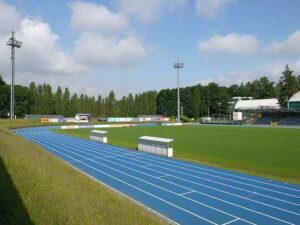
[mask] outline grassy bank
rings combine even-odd
[[[20,224],[24,225],[39,224],[53,224],[57,225],[64,224],[101,224],[105,225],[112,224],[165,224],[166,222],[155,216],[123,197],[96,182],[65,164],[65,163],[45,151],[36,145],[29,142],[13,134],[9,129],[14,127],[35,126],[39,125],[39,121],[14,121],[0,120],[0,224]]]
[[[286,129],[243,127],[217,126],[189,126],[185,127],[146,127],[124,128],[113,128],[109,129],[109,143],[112,144],[136,149],[138,137],[145,135],[175,138],[174,148],[175,157],[187,160],[199,162],[222,168],[231,169],[257,175],[300,184],[300,129]],[[79,130],[57,130],[57,132],[73,135],[84,138],[88,138],[90,129],[81,129]]]

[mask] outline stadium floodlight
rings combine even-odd
[[[14,31],[12,31],[11,34],[12,35],[9,39],[6,44],[10,46],[11,46],[11,52],[12,70],[12,76],[11,89],[10,114],[10,118],[13,119],[15,118],[14,111],[14,92],[15,74],[15,48],[21,48],[22,46],[22,42],[15,39]]]
[[[173,68],[177,69],[177,122],[180,122],[180,84],[179,73],[180,69],[182,69],[184,65],[184,63],[179,63],[179,59],[177,56],[177,61],[178,62],[174,63]]]

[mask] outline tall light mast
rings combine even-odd
[[[10,106],[10,118],[13,119],[15,118],[14,107],[14,93],[15,75],[15,48],[21,48],[22,46],[22,42],[15,39],[15,32],[13,31],[12,30],[11,35],[12,35],[7,42],[7,45],[11,46],[11,52],[12,70],[12,74],[11,89]]]
[[[179,75],[180,69],[182,69],[184,65],[184,63],[180,63],[179,60],[178,56],[177,58],[177,62],[175,64],[174,62],[173,69],[174,67],[177,71],[177,122],[180,122],[180,79]]]

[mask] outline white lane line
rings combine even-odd
[[[179,194],[181,195],[181,196],[192,193],[196,192],[198,191],[192,190],[184,193]]]
[[[246,200],[252,201],[258,203],[258,204],[262,204],[279,210],[287,212],[292,214],[299,215],[300,215],[300,214],[287,210],[270,205],[252,200],[248,198],[237,195],[236,195],[229,193],[228,193],[224,191],[220,191],[222,192],[233,195],[234,196],[242,198]],[[173,184],[177,186],[179,186],[183,188],[189,189],[191,188],[180,185],[177,184],[169,181],[166,181],[162,179],[162,181],[164,181]],[[121,166],[125,167],[132,170],[137,171],[137,172],[142,173],[143,172],[138,171],[128,167],[121,165]],[[122,160],[118,158],[117,160],[122,161],[126,163],[132,164],[132,163]],[[153,176],[145,173],[143,173],[143,174],[156,178],[156,177]],[[215,197],[209,195],[203,194],[205,195],[210,197],[215,198]],[[90,150],[91,152],[95,152],[96,153],[101,154],[101,153],[94,151]],[[194,191],[200,194],[203,192]],[[224,201],[223,199],[220,199],[216,198],[219,200]],[[74,150],[77,151],[83,152],[79,150]],[[228,202],[231,204],[233,204],[234,203]],[[64,141],[64,143],[66,142],[67,144],[67,141]],[[109,161],[110,162],[114,163],[115,162]],[[153,170],[153,171],[158,172],[158,171]],[[171,176],[176,177],[176,176],[171,175]],[[118,164],[116,165],[120,165],[121,164]],[[200,183],[199,185],[201,186]],[[136,166],[138,166],[137,164]],[[205,186],[204,184],[203,186]],[[208,188],[210,188],[209,186]],[[213,187],[212,189],[214,189]],[[239,204],[238,206],[240,206]],[[77,148],[77,145],[76,146]]]
[[[169,174],[165,174],[165,175],[154,177],[157,178],[162,178],[170,176]],[[125,160],[121,160],[119,161],[123,161]],[[132,164],[131,162],[130,164]],[[156,172],[157,172],[157,171],[156,170]]]
[[[144,168],[151,166],[153,166],[153,164],[147,164],[141,167],[146,167]]]
[[[288,196],[295,198],[296,198],[300,199],[300,196],[298,196],[282,192],[266,188],[249,184],[246,183],[233,180],[218,176],[209,174],[208,173],[200,172],[193,170],[185,168],[178,166],[171,165],[166,163],[160,162],[150,159],[145,159],[143,160],[148,160],[152,162],[155,162],[161,164],[170,166],[174,168],[178,168],[183,170],[184,171],[188,171],[193,172],[197,174],[209,175],[210,176],[218,178],[222,180],[226,180],[232,182],[244,185],[253,187],[264,190],[271,192],[277,193]]]
[[[109,174],[98,169],[87,164],[83,162],[80,162],[80,163],[85,165],[109,177],[127,185],[144,193],[150,196],[168,204],[185,212],[196,217],[205,221],[212,224],[218,225],[218,224],[207,219],[196,214],[185,209],[159,197],[148,192],[139,188],[124,181]],[[47,148],[49,148],[57,152],[75,160],[77,160],[76,159],[66,154],[51,147],[45,144],[41,144]],[[33,138],[34,140],[34,137]]]
[[[215,208],[211,206],[205,204],[186,197],[176,193],[165,188],[159,186],[152,183],[139,178],[129,174],[122,171],[109,166],[99,162],[93,160],[89,160],[94,162],[97,164],[101,165],[110,169],[126,175],[133,178],[141,181],[148,184],[158,188],[166,191],[177,196],[181,197],[196,203],[197,204],[202,205],[206,207],[214,210],[224,214],[230,216],[234,218],[239,218],[235,216],[231,214]],[[50,139],[39,137],[42,139],[51,143],[53,143],[49,145],[59,146],[57,147],[61,148],[65,151],[71,152],[73,154],[83,157],[85,157],[77,153],[73,152],[74,151],[77,151],[82,152],[87,154],[92,155],[92,154],[84,152],[80,150],[74,149],[72,147],[61,144],[63,143],[57,144],[57,142],[49,140]],[[142,174],[148,175],[148,174],[141,172],[138,171],[122,165],[111,161],[110,160],[102,159],[104,160],[128,169],[135,171],[139,173],[144,173]],[[66,146],[66,148],[69,148],[73,150],[72,152],[71,150],[63,149],[63,147],[61,146]],[[240,218],[242,221],[243,219]]]
[[[141,157],[142,158],[147,160],[154,161],[158,163],[167,165],[185,170],[191,171],[197,173],[212,176],[221,179],[227,180],[233,182],[238,183],[249,186],[255,187],[261,189],[267,190],[267,191],[279,193],[285,195],[292,196],[290,197],[300,198],[300,196],[297,196],[282,192],[254,185],[243,182],[238,181],[222,177],[214,175],[207,173],[197,171],[174,165],[169,163],[159,162],[161,161],[170,162],[170,160],[164,159],[157,157],[152,156],[149,154],[142,154]],[[101,146],[106,146],[104,147],[109,148],[119,152],[125,150],[122,150],[119,148],[108,145],[101,144]],[[67,135],[63,135],[70,139],[72,137]],[[78,138],[75,138],[85,142],[86,140]],[[92,144],[96,144],[98,143],[94,143]],[[134,154],[136,153],[131,153]],[[151,158],[153,159],[148,159]],[[155,159],[157,160],[152,160]],[[186,164],[181,164],[184,165]],[[126,149],[125,147],[124,149]],[[226,173],[225,174],[226,176]]]
[[[215,173],[221,174],[227,176],[229,176],[246,180],[253,182],[259,183],[271,186],[278,187],[284,189],[290,190],[293,191],[300,192],[300,190],[298,189],[291,188],[284,186],[270,183],[258,180],[253,179],[251,178],[240,176],[228,173],[215,170],[201,167],[199,166],[190,165],[186,163],[182,163],[174,160],[172,160],[172,163],[189,167],[201,170],[203,170]],[[164,161],[168,161],[164,159],[162,159],[164,158],[159,158],[159,160]],[[150,156],[148,157],[155,158],[154,156]],[[269,179],[268,181],[274,181]],[[286,181],[285,184],[288,184]],[[236,173],[238,173],[237,171]]]
[[[203,186],[211,189],[225,193],[230,195],[244,199],[250,201],[267,206],[278,210],[285,211],[285,212],[297,215],[300,215],[299,213],[297,213],[281,208],[271,205],[257,201],[250,199],[247,197],[245,197],[237,195],[224,191],[214,188],[204,185],[199,184],[185,179],[183,178],[177,177],[173,175],[169,175],[176,178],[187,181],[191,183],[193,183],[199,186]],[[189,188],[163,179],[161,180],[170,183],[174,185],[179,186],[186,189]],[[117,160],[134,165],[136,165],[127,161],[122,160],[118,158]],[[197,192],[206,196],[214,198],[213,196],[204,194],[204,193],[196,191]],[[92,150],[88,150],[88,151],[98,153],[96,154],[101,154],[100,152]],[[158,171],[150,168],[146,168],[149,170],[153,170],[152,171],[156,172]],[[155,177],[146,173],[142,173],[145,174],[152,177],[156,178],[158,177]],[[216,198],[219,199],[217,200],[224,201],[223,199]],[[63,142],[69,143],[68,141],[64,140]],[[254,192],[251,192],[251,196],[253,193]],[[71,146],[72,144],[74,145],[72,141]],[[138,167],[142,167],[144,166],[140,166]],[[141,173],[142,172],[138,171],[139,172]],[[231,202],[228,203],[231,204]],[[85,148],[87,147],[86,145]],[[253,209],[248,209],[251,210]],[[75,146],[77,146],[76,144]],[[80,152],[82,152],[81,150]],[[137,164],[136,166],[138,166]],[[130,167],[129,169],[131,169]],[[240,206],[239,204],[238,206]]]
[[[241,208],[251,211],[255,213],[260,214],[267,217],[280,221],[287,224],[293,224],[275,217],[269,215],[264,213],[258,212],[258,211],[247,208],[234,203],[229,202],[215,197],[213,196],[202,193],[203,192],[193,191],[198,193],[215,199],[221,201],[235,206]],[[159,186],[152,184],[152,185],[164,190],[165,190],[176,195],[179,195],[193,202],[195,202],[204,205],[208,207],[214,208],[215,210],[219,210],[207,205],[197,201],[181,195]],[[139,180],[143,181],[143,182],[151,184],[151,183],[148,182],[126,173],[123,174],[126,174],[134,178],[134,177]],[[129,169],[131,168],[122,165],[118,163],[113,163],[115,162],[109,161],[112,163]],[[114,169],[101,163],[97,163],[112,169]],[[228,214],[222,210],[220,210],[218,211]],[[80,155],[71,151],[69,152],[72,152],[73,154]],[[132,169],[131,170],[138,172],[140,172],[136,170]],[[237,217],[231,214],[230,214],[231,216],[235,217]],[[73,150],[81,152],[80,150]],[[124,173],[118,170],[116,170],[116,171],[117,171]],[[239,218],[242,220],[245,220],[243,219]],[[68,149],[67,151],[69,151]],[[178,184],[177,186],[179,186]]]
[[[234,203],[223,200],[210,195],[205,194],[201,192],[195,191],[196,192],[203,195],[210,197],[223,202],[239,207],[255,213],[260,214],[267,217],[289,224],[292,224],[288,222],[272,216],[259,212],[255,210],[249,209],[245,207],[238,205]],[[110,161],[110,162],[129,169],[134,170],[130,168],[114,162]],[[188,198],[184,196],[181,196],[188,199],[194,202],[199,202],[197,203],[204,204],[192,199]],[[73,150],[81,152],[83,152],[84,151],[74,149]],[[153,185],[158,187],[160,188],[163,189],[165,188],[160,187],[156,185]],[[80,155],[78,154],[73,152],[73,154]],[[164,190],[166,190],[170,192],[173,192],[166,189]],[[43,138],[41,139],[45,139],[47,140],[47,138]],[[67,146],[63,144],[62,144],[60,145]],[[180,195],[176,193],[175,193],[173,194]],[[48,140],[50,143],[51,141],[48,139]],[[92,154],[87,153],[87,154],[92,155]],[[132,176],[132,175],[127,174],[127,175]],[[180,186],[180,185],[175,184],[175,185]],[[236,217],[237,216],[231,215],[232,216]],[[244,219],[239,218],[242,220],[244,220]],[[72,148],[70,147],[66,146],[69,148]],[[221,210],[221,212],[225,212],[223,211]],[[140,172],[136,170],[135,170],[135,171]],[[246,220],[248,223],[249,221]],[[77,144],[76,147],[78,147]],[[140,178],[135,178],[138,179]],[[148,181],[143,181],[146,182]],[[68,149],[67,151],[69,151]],[[82,157],[84,157],[83,155]],[[99,164],[101,164],[100,162]],[[147,173],[146,175],[148,175]]]
[[[215,181],[211,179],[204,178],[193,175],[178,171],[173,171],[175,170],[171,169],[157,165],[153,165],[176,173],[182,174],[196,178],[202,180],[206,180],[206,181],[214,183],[231,188],[244,191],[249,193],[253,193],[253,191],[251,191],[241,188],[230,185],[225,184]],[[258,195],[275,200],[279,201],[298,206],[300,206],[299,204],[292,202],[287,201],[282,199],[279,199],[274,197],[259,193],[256,194]],[[250,200],[257,203],[265,205],[278,209],[289,212],[294,213],[294,212],[273,206],[266,203],[261,202],[253,200]],[[190,182],[194,183],[192,181],[179,177],[172,175],[174,177]],[[107,153],[106,149],[102,149],[106,147],[105,146],[101,146],[101,152]],[[213,189],[223,192],[225,191],[218,189],[210,187],[211,186],[201,185]],[[239,197],[243,198],[243,196],[237,195],[232,193],[226,192],[226,193]],[[67,140],[64,137],[63,140],[65,142],[70,143],[70,141],[67,141],[70,139],[69,136]],[[150,170],[156,171],[155,169],[144,167]],[[85,147],[87,147],[85,144],[80,143],[80,145],[82,145]],[[94,147],[88,147],[90,149],[94,149]],[[95,151],[91,150],[90,151],[97,153],[99,153]],[[131,159],[132,158],[124,157],[125,158]],[[43,137],[47,137],[49,136],[45,136]],[[199,183],[195,183],[196,185],[197,184]],[[82,139],[79,140],[82,141]]]
[[[238,219],[239,218],[235,219],[226,223],[221,224],[223,225],[227,225],[234,222],[240,220]]]
[[[85,161],[92,159],[97,159],[100,157],[95,157],[91,158],[89,158],[78,160],[76,160],[66,161],[70,163],[76,162]]]

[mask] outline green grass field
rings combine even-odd
[[[146,135],[173,138],[175,139],[174,148],[175,157],[186,160],[198,162],[217,167],[235,170],[252,174],[300,184],[300,129],[243,127],[219,126],[194,126],[172,127],[160,127],[144,127],[118,128],[102,129],[109,131],[108,140],[110,144],[127,147],[134,149],[137,147],[137,141],[139,136]],[[56,130],[58,132],[84,138],[88,138],[90,129],[80,129],[76,130]]]
[[[115,224],[126,224],[130,225],[141,224],[167,224],[167,222],[151,214],[128,199],[121,196],[65,164],[63,161],[50,154],[38,146],[12,133],[9,129],[17,127],[35,126],[42,125],[37,121],[32,121],[20,120],[16,121],[0,120],[0,224],[11,225],[31,225],[35,224],[56,225],[65,225],[70,224],[87,225],[100,224],[104,225]]]

